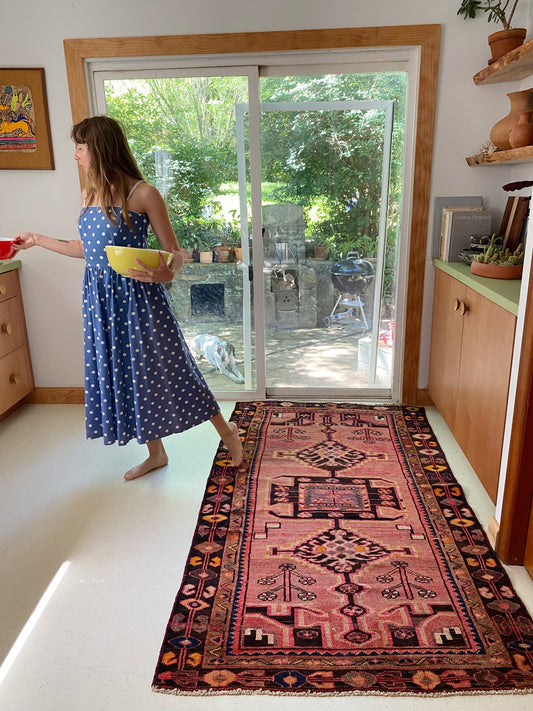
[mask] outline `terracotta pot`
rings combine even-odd
[[[490,132],[490,140],[501,150],[508,150],[512,147],[509,138],[509,134],[511,130],[518,121],[520,111],[533,110],[533,88],[514,92],[507,94],[511,104],[511,110],[507,115],[493,126]]]
[[[236,261],[241,262],[242,260],[242,247],[234,247],[234,253]]]
[[[471,272],[476,275],[490,278],[503,279],[518,279],[522,277],[523,265],[513,265],[505,266],[481,263],[474,260],[471,264]]]
[[[491,59],[487,62],[491,64],[504,55],[522,45],[525,39],[527,32],[526,28],[515,28],[507,30],[503,30],[490,34],[488,38],[488,43],[491,50]]]
[[[533,145],[533,110],[518,111],[518,122],[511,128],[509,136],[509,140],[512,148],[518,148]]]
[[[200,251],[199,255],[201,264],[202,263],[209,263],[213,261],[213,255],[212,251]]]
[[[191,250],[185,250],[184,253],[184,262],[189,263],[190,263],[194,261],[193,254]]]
[[[231,253],[231,247],[224,245],[218,245],[214,247],[215,258],[217,262],[229,262]]]

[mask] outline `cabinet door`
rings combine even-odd
[[[458,443],[462,448],[492,500],[496,502],[508,393],[516,319],[512,314],[471,289],[466,287],[465,300],[468,310],[463,317],[464,322],[461,359],[454,434]]]
[[[21,296],[19,296],[0,302],[0,358],[14,350],[25,344],[26,338],[24,314]]]
[[[18,402],[32,390],[33,386],[33,381],[29,353],[27,347],[23,346],[0,359],[0,413],[3,413]]]
[[[466,287],[456,280],[440,270],[436,270],[433,311],[429,383],[429,393],[433,401],[451,430],[454,431],[463,323],[463,319],[457,307],[464,300]]]

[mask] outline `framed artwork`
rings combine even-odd
[[[54,165],[46,93],[44,68],[0,68],[0,169],[54,169]]]

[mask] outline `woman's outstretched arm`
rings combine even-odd
[[[13,238],[17,241],[13,246],[17,250],[25,250],[35,246],[38,246],[48,250],[54,252],[67,256],[77,258],[84,258],[83,246],[81,240],[77,239],[71,240],[66,240],[58,239],[32,232],[21,232]]]

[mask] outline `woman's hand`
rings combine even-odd
[[[30,232],[23,232],[14,236],[15,242],[13,246],[16,250],[24,250],[34,246],[37,244],[36,235]]]
[[[151,268],[140,260],[136,258],[135,262],[139,265],[140,269],[129,269],[129,276],[143,282],[160,283],[166,283],[170,282],[183,266],[184,260],[184,254],[182,249],[172,252],[173,255],[170,266],[167,265],[163,254],[159,251],[159,265],[155,268]]]

